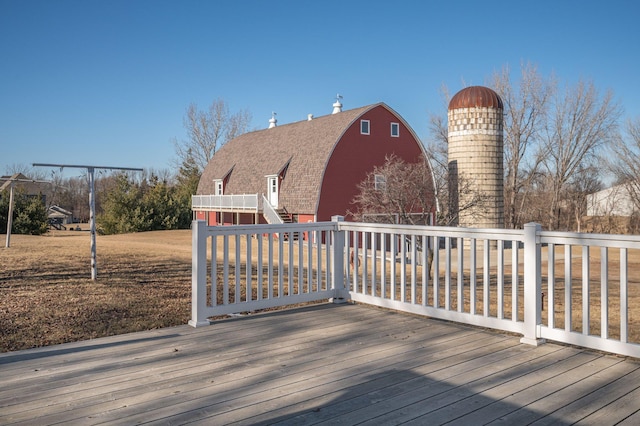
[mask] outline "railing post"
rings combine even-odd
[[[195,328],[211,324],[206,317],[206,302],[207,291],[206,287],[207,281],[207,267],[206,232],[207,226],[205,221],[195,220],[192,223],[192,314],[188,324]]]
[[[537,346],[544,343],[544,339],[538,339],[537,329],[541,321],[541,309],[542,305],[541,294],[541,246],[538,235],[541,230],[541,225],[536,223],[528,223],[524,225],[524,301],[523,305],[524,313],[524,334],[520,341],[526,344]],[[512,314],[517,316],[517,311]]]
[[[332,303],[346,303],[349,298],[344,286],[345,280],[344,274],[345,270],[344,266],[345,252],[345,232],[340,229],[339,223],[344,221],[344,216],[332,216],[332,222],[336,223],[335,229],[332,233],[331,240],[332,245],[331,256],[331,269],[332,287],[335,296],[331,300]]]

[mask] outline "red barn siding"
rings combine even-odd
[[[358,193],[357,185],[366,178],[367,173],[373,171],[374,167],[383,165],[387,156],[394,154],[408,162],[418,162],[423,152],[420,143],[413,134],[398,117],[382,106],[377,106],[355,121],[347,130],[337,144],[329,160],[325,170],[320,195],[317,216],[319,221],[330,220],[332,215],[345,215],[348,210],[355,211],[357,207],[350,203]],[[370,120],[370,135],[364,135],[360,133],[360,120]],[[399,137],[391,137],[391,122],[399,123]]]

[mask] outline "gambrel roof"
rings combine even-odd
[[[230,141],[218,150],[203,172],[196,194],[203,195],[214,194],[214,180],[228,179],[224,189],[224,194],[261,194],[266,192],[266,176],[280,174],[286,171],[286,178],[282,181],[279,194],[279,204],[290,212],[301,213],[316,213],[320,190],[326,165],[334,148],[346,130],[364,114],[374,108],[381,105],[395,115],[398,115],[383,103],[379,103],[329,115],[244,134]]]

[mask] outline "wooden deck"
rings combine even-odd
[[[326,304],[220,321],[211,326],[196,329],[186,326],[112,337],[0,355],[0,424],[207,424],[382,424],[518,424],[640,424],[640,362],[552,343],[536,347],[520,344],[518,337],[363,306]]]

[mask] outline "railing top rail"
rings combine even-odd
[[[329,231],[337,229],[337,223],[333,222],[311,222],[308,223],[273,224],[230,225],[226,226],[207,226],[207,232],[212,235],[260,234],[267,233],[305,232],[306,231]]]
[[[640,235],[626,235],[604,234],[578,233],[574,233],[554,231],[543,231],[539,233],[541,243],[545,244],[562,244],[588,246],[627,248],[640,249]]]
[[[418,225],[390,224],[366,223],[340,222],[340,229],[350,231],[383,232],[399,234],[436,236],[458,238],[465,238],[486,239],[512,241],[524,241],[524,230],[496,229],[468,228]]]

